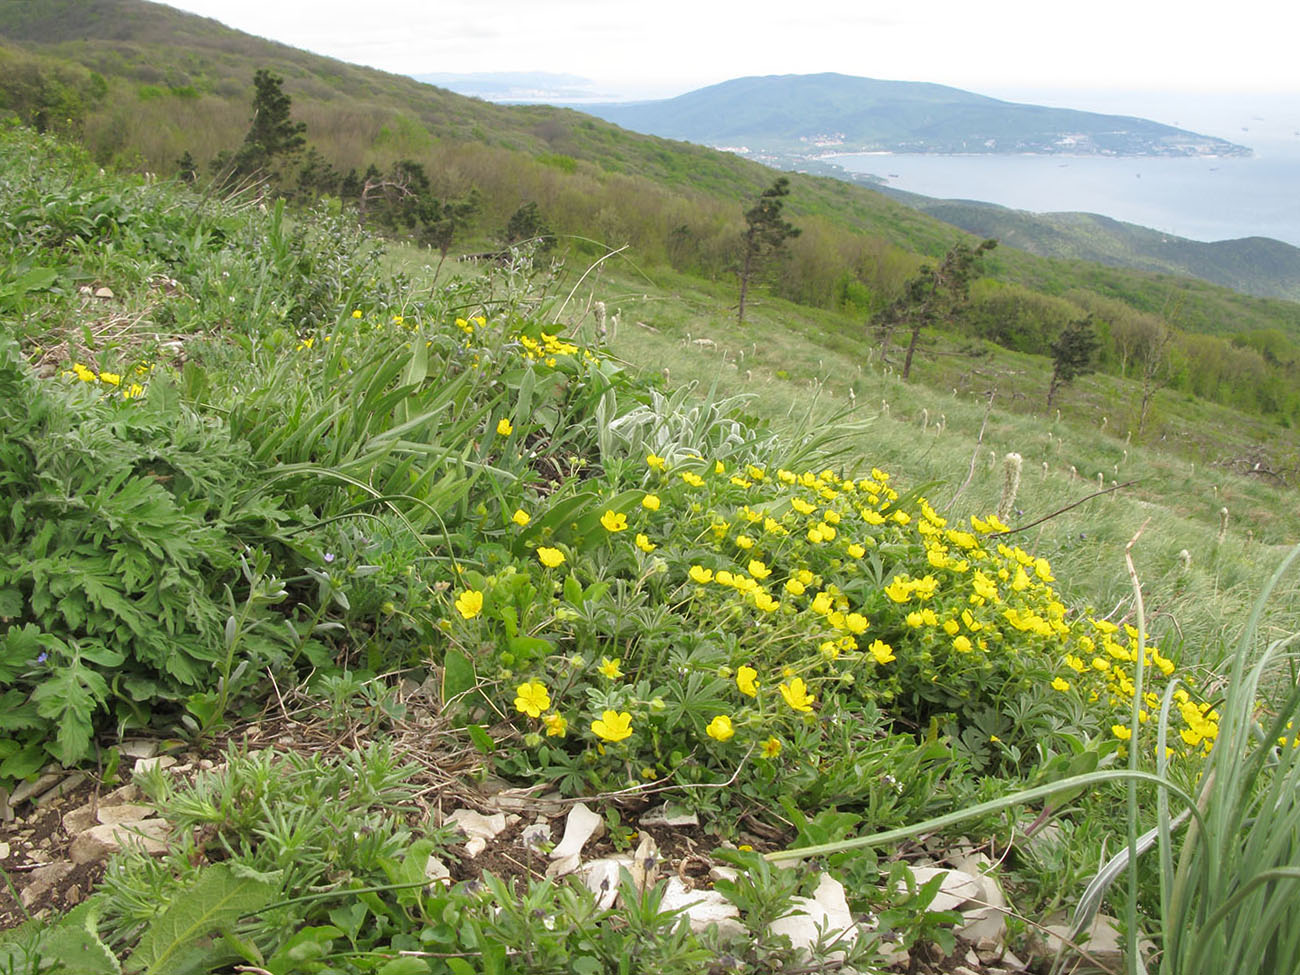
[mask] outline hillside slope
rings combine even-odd
[[[1300,300],[1300,248],[1271,238],[1255,237],[1207,242],[1192,240],[1093,213],[1079,212],[1035,213],[983,202],[955,199],[937,199],[882,187],[883,192],[926,213],[978,236],[998,238],[1001,243],[1044,257],[1072,259],[1155,272],[1187,275],[1257,296]]]
[[[217,22],[139,0],[40,0],[0,6],[0,32],[21,56],[88,71],[105,92],[74,126],[99,163],[175,174],[178,157],[187,152],[205,173],[217,153],[237,147],[248,130],[252,75],[263,67],[283,76],[295,118],[305,123],[311,145],[341,173],[415,159],[429,175],[436,195],[454,199],[476,189],[484,202],[465,249],[498,240],[512,212],[531,201],[579,259],[596,259],[609,246],[627,245],[640,268],[670,269],[709,281],[733,280],[748,201],[773,182],[773,170],[724,152],[629,132],[580,112],[546,106],[502,106],[464,97],[403,77],[335,61],[225,28]],[[860,322],[893,301],[923,262],[941,255],[966,234],[872,189],[825,177],[792,173],[788,213],[803,232],[766,282],[772,293],[807,305],[852,309]],[[1082,316],[1096,305],[1089,294],[1109,301],[1107,318],[1146,314],[1168,317],[1180,330],[1223,336],[1197,349],[1201,360],[1222,361],[1228,337],[1265,330],[1283,335],[1281,364],[1297,359],[1286,343],[1300,344],[1300,303],[1250,297],[1190,278],[1125,270],[1082,261],[1040,258],[1011,248],[999,248],[984,268],[1004,288],[985,309],[994,316],[1004,304],[1036,318],[1024,332],[1047,341],[1064,319]],[[1263,409],[1291,412],[1288,376],[1269,380],[1281,390]],[[1274,366],[1250,362],[1255,375]]]

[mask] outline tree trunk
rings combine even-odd
[[[920,331],[922,326],[918,320],[913,326],[901,378],[904,382],[908,380],[913,360],[914,352],[918,344]]]
[[[753,262],[753,251],[751,243],[747,238],[745,255],[740,277],[740,286],[738,310],[738,324],[743,326],[747,293]]]

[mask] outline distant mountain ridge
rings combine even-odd
[[[832,153],[874,151],[945,153],[1064,153],[1086,155],[1238,156],[1251,154],[1244,146],[1144,119],[1009,102],[938,84],[880,80],[825,73],[739,78],[659,101],[582,105],[584,111],[634,131],[732,149],[756,158],[773,155],[815,158]]]

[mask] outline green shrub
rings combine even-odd
[[[182,405],[165,374],[150,379],[149,390],[120,376],[79,368],[63,377],[42,382],[33,375],[10,338],[0,336],[0,531],[0,614],[7,626],[0,666],[0,708],[4,732],[0,778],[24,777],[52,756],[68,765],[90,756],[95,726],[140,727],[179,707],[185,695],[214,684],[214,670],[225,657],[233,588],[239,588],[240,554],[275,537],[285,515],[272,501],[250,501],[240,495],[257,474],[246,448],[217,425]],[[284,642],[259,632],[245,635],[242,649],[254,670],[282,653]]]

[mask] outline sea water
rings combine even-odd
[[[891,187],[935,198],[977,200],[1034,212],[1079,211],[1094,213],[1202,242],[1264,235],[1300,247],[1300,140],[1257,146],[1251,157],[1108,157],[1052,155],[956,155],[880,153],[836,156],[833,160],[847,170],[879,176]]]

